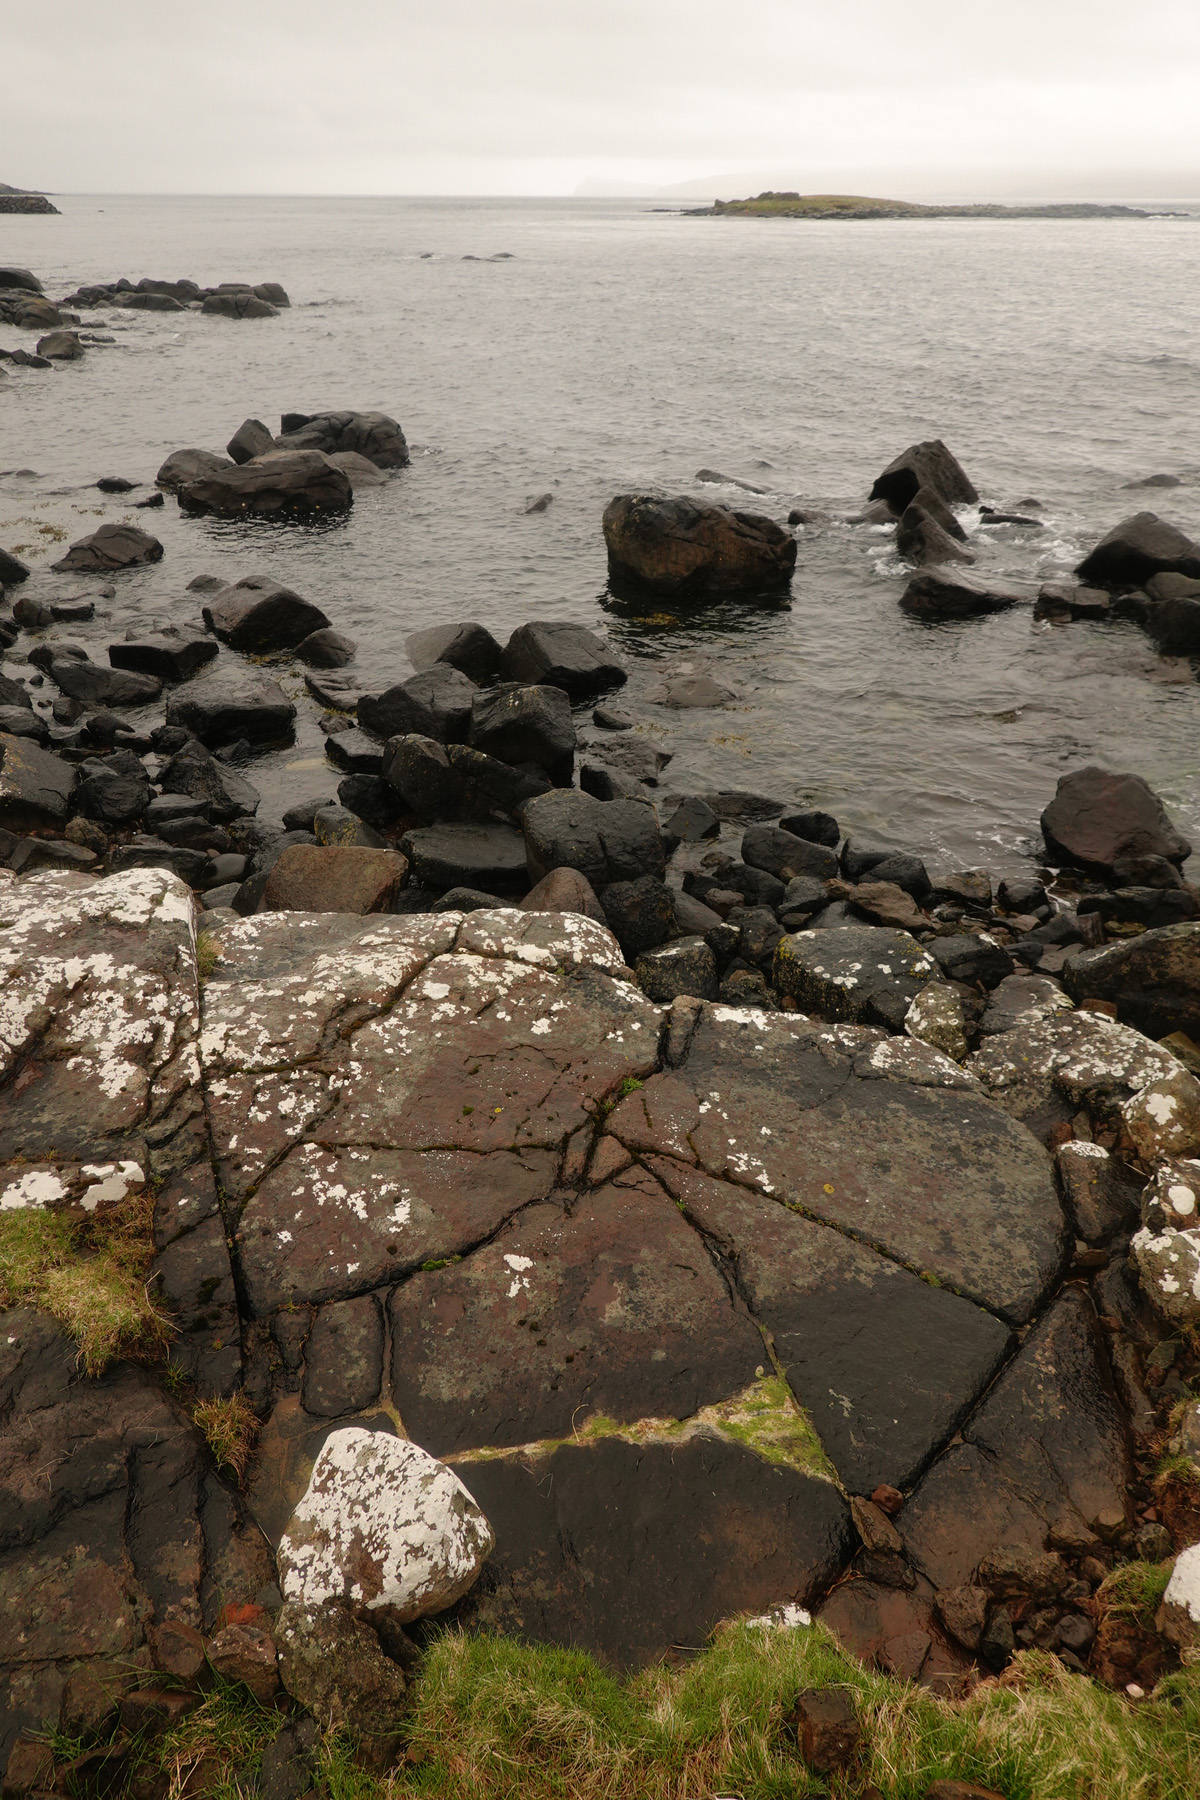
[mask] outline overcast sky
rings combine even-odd
[[[683,183],[725,194],[764,185],[896,193],[1200,194],[1200,4],[1192,0],[810,0],[253,0],[13,0],[1,29],[5,74],[0,130],[0,180],[67,192],[562,194],[668,190]]]

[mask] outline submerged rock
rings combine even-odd
[[[95,531],[72,545],[65,556],[51,566],[57,571],[81,571],[108,573],[160,561],[164,553],[161,541],[131,525],[109,523],[101,526]]]
[[[941,620],[980,616],[1004,610],[1023,601],[1026,596],[1010,585],[963,573],[944,565],[928,569],[910,581],[900,600],[902,610],[916,617]]]
[[[326,457],[314,451],[297,450],[290,452],[276,451],[238,465],[232,463],[219,469],[210,468],[189,478],[176,480],[180,505],[184,510],[226,518],[257,516],[305,515],[344,512],[352,506],[352,487],[347,475]]]

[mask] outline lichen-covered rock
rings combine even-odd
[[[908,932],[892,928],[849,926],[787,934],[776,948],[772,981],[779,993],[792,999],[800,1010],[827,1019],[882,1027],[896,1033],[904,1030],[911,1002],[930,981],[940,978],[935,961]]]
[[[316,1461],[308,1487],[279,1545],[280,1586],[286,1599],[314,1607],[333,1600],[368,1616],[385,1608],[401,1625],[453,1605],[473,1584],[496,1542],[491,1528],[462,1480],[418,1445],[380,1432],[349,1428],[332,1432]]]
[[[383,1772],[399,1750],[407,1684],[399,1667],[384,1654],[374,1629],[347,1609],[336,1605],[310,1607],[292,1600],[284,1605],[276,1621],[280,1676],[287,1692],[314,1715],[324,1730],[346,1730],[355,1740],[358,1756],[372,1771]]]
[[[1169,1323],[1188,1329],[1200,1322],[1200,1229],[1177,1230],[1168,1225],[1156,1233],[1147,1226],[1137,1232],[1131,1242],[1131,1252],[1136,1262],[1143,1289],[1156,1309]]]
[[[1200,1544],[1193,1544],[1184,1549],[1177,1557],[1155,1621],[1157,1630],[1180,1650],[1182,1662],[1190,1665],[1200,1661]]]
[[[1142,1162],[1150,1167],[1162,1157],[1186,1154],[1200,1147],[1200,1081],[1178,1062],[1174,1068],[1161,1074],[1136,1092],[1121,1109],[1125,1127]]]
[[[1200,1042],[1200,924],[1184,923],[1159,928],[1095,949],[1079,951],[1068,958],[1063,971],[1064,986],[1075,999],[1096,998],[1116,1003],[1120,1019],[1155,1040],[1180,1031]]]
[[[922,1040],[957,1062],[963,1062],[968,1052],[965,1016],[961,999],[954,989],[945,983],[930,981],[920,988],[910,1003],[905,1017],[904,1028],[908,1036]]]

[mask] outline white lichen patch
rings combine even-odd
[[[402,1624],[445,1609],[470,1589],[495,1545],[492,1528],[461,1479],[413,1442],[354,1427],[333,1431],[318,1456],[308,1486],[286,1529],[278,1550],[279,1581],[285,1599],[313,1606],[339,1600],[366,1614],[386,1606]]]
[[[8,1180],[0,1190],[0,1211],[53,1206],[67,1199],[70,1191],[60,1172],[51,1165],[25,1168],[15,1179]]]
[[[1163,1598],[1165,1604],[1182,1608],[1193,1623],[1200,1624],[1200,1544],[1193,1544],[1184,1549],[1177,1558]]]
[[[480,910],[465,916],[455,944],[457,951],[524,962],[548,969],[573,965],[594,966],[614,973],[624,966],[624,958],[616,939],[606,927],[582,914],[529,912],[516,908]]]
[[[1154,1306],[1167,1321],[1177,1326],[1192,1327],[1200,1323],[1200,1230],[1178,1230],[1168,1226],[1158,1233],[1145,1226],[1133,1236],[1131,1248],[1143,1289]]]

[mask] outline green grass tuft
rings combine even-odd
[[[201,929],[197,934],[196,943],[196,963],[199,982],[203,984],[210,979],[220,959],[220,948],[217,940],[213,934]]]
[[[1174,1563],[1173,1558],[1158,1564],[1136,1561],[1118,1566],[1104,1580],[1097,1592],[1098,1603],[1105,1613],[1134,1621],[1147,1631],[1152,1631],[1154,1617],[1169,1582]]]
[[[259,1430],[259,1421],[244,1393],[238,1392],[229,1397],[205,1400],[192,1408],[192,1420],[207,1440],[217,1463],[232,1470],[240,1483],[244,1478]]]

